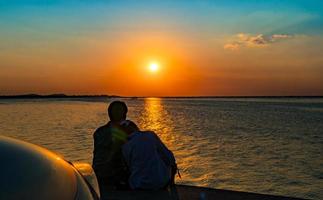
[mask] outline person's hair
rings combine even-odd
[[[121,101],[114,101],[109,105],[108,109],[108,113],[110,120],[114,122],[118,122],[126,119],[126,114],[127,116],[128,109],[125,103]]]
[[[123,130],[128,134],[130,134],[136,131],[140,131],[139,130],[138,126],[132,121],[130,120],[126,120],[122,122],[121,123],[120,125],[122,129]]]

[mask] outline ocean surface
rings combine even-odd
[[[177,183],[225,189],[316,199],[323,199],[323,98],[189,98],[140,98],[138,99],[123,99],[129,107],[129,118],[137,123],[143,130],[154,130],[175,154],[183,178],[177,178]],[[45,147],[58,153],[70,161],[79,161],[91,163],[93,147],[92,135],[96,128],[107,123],[107,105],[114,99],[94,98],[78,99],[4,100],[0,100],[0,134],[28,141]]]

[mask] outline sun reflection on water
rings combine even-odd
[[[174,142],[173,132],[173,122],[170,117],[166,109],[164,108],[163,101],[161,98],[146,98],[144,101],[144,110],[142,114],[141,120],[139,123],[140,127],[144,130],[150,130],[156,132],[164,142],[170,145]]]

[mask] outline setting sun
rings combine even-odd
[[[159,64],[154,62],[155,63],[150,63],[149,66],[149,71],[154,72],[158,71],[159,69]]]

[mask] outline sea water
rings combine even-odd
[[[323,98],[135,98],[123,99],[129,107],[128,116],[144,130],[154,130],[162,140],[175,154],[182,178],[177,178],[176,183],[217,188],[316,199],[323,199]],[[92,135],[96,128],[106,123],[108,119],[107,112],[107,105],[114,99],[102,98],[83,98],[78,99],[0,100],[0,134],[24,140],[47,148],[72,161],[92,162],[93,141]]]

